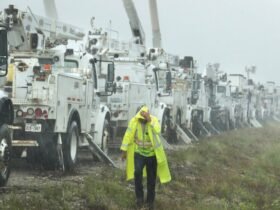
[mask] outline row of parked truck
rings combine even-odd
[[[10,161],[12,157],[24,157],[31,163],[38,161],[47,169],[73,170],[76,164],[78,152],[90,149],[95,156],[114,165],[109,154],[111,149],[118,148],[129,121],[135,114],[139,106],[146,104],[161,123],[162,131],[162,140],[167,148],[171,148],[173,144],[183,144],[198,140],[199,138],[246,126],[261,127],[261,122],[273,118],[278,120],[280,96],[280,90],[273,81],[262,85],[251,80],[240,74],[229,74],[221,72],[218,64],[209,64],[204,73],[197,72],[196,61],[190,56],[177,56],[166,53],[162,47],[156,0],[150,0],[151,17],[153,29],[153,47],[146,47],[145,34],[132,0],[122,0],[129,19],[133,38],[126,43],[114,38],[113,30],[105,31],[95,27],[92,19],[92,28],[87,31],[67,23],[60,22],[54,12],[50,17],[35,15],[29,8],[26,12],[19,10],[12,5],[0,12],[0,73],[2,77],[0,96],[0,186],[6,185],[10,172]],[[55,1],[45,1],[49,5]]]

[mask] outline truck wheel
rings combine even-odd
[[[171,128],[170,119],[169,112],[166,110],[165,109],[163,116],[161,126],[161,133],[164,138],[167,138],[165,139],[169,142],[171,142],[172,137],[171,132]]]
[[[192,129],[191,129],[193,133],[196,137],[200,137],[200,133],[201,129],[199,123],[200,118],[199,120],[199,114],[196,114],[198,115],[192,117]]]
[[[230,119],[228,111],[225,115],[225,131],[229,131],[230,129]]]
[[[176,115],[176,124],[181,125],[181,113],[178,111]]]
[[[1,126],[0,131],[0,187],[5,186],[6,182],[7,183],[10,173],[10,169],[11,151],[11,138],[8,126],[5,124]]]
[[[79,138],[79,133],[78,126],[76,122],[77,121],[72,121],[69,127],[68,128],[67,133],[63,135],[63,156],[65,168],[65,170],[70,171],[74,169],[76,163],[77,157],[78,146]]]
[[[168,129],[170,129],[170,123],[168,113],[169,112],[165,111],[164,112],[161,125],[161,134],[162,132],[163,136],[167,136]]]
[[[106,154],[109,154],[109,149],[108,144],[111,139],[111,132],[110,125],[108,119],[105,119],[103,127],[102,137],[101,146],[102,151]]]

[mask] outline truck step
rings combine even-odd
[[[39,145],[37,141],[35,140],[12,140],[12,147],[38,147]]]
[[[8,125],[8,128],[14,130],[21,130],[24,129],[20,126]]]

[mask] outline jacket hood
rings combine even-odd
[[[149,110],[147,106],[145,105],[141,107],[141,108],[137,113],[135,117],[138,119],[146,119],[140,114],[143,110],[145,112],[149,112]]]

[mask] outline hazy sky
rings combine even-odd
[[[261,82],[272,80],[280,84],[280,0],[158,0],[158,4],[163,47],[168,52],[182,56],[187,55],[193,55],[198,62],[200,71],[203,71],[207,63],[220,62],[222,69],[229,73],[244,73],[245,66],[257,65],[257,72],[252,77]],[[125,40],[131,38],[129,23],[121,0],[56,0],[59,19],[85,28],[89,28],[89,20],[93,15],[96,19],[96,25],[105,28],[109,26],[109,22],[111,19],[113,28],[119,31],[120,39]],[[147,45],[151,47],[152,39],[148,0],[134,0],[146,34]],[[39,14],[44,15],[44,8],[41,0],[0,0],[0,10],[6,7],[10,4],[14,4],[24,10],[28,4],[35,14]]]

